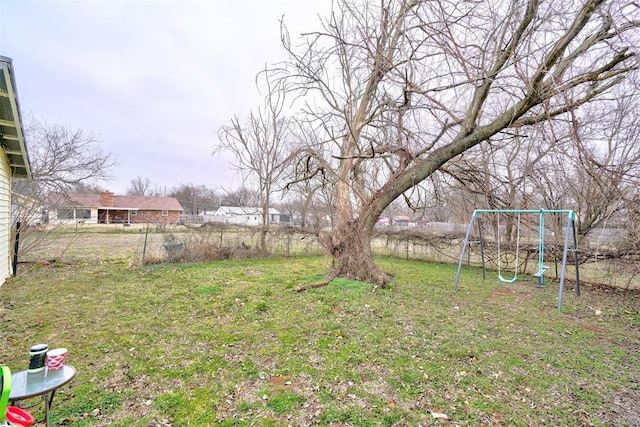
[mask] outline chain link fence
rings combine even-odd
[[[317,256],[326,254],[318,239],[317,233],[295,227],[273,226],[266,237],[268,255],[260,250],[260,228],[239,226],[220,223],[206,223],[201,225],[138,224],[129,226],[117,225],[84,225],[63,230],[39,230],[37,237],[42,243],[20,255],[20,262],[51,262],[85,260],[98,262],[107,261],[127,262],[133,265],[154,264],[166,262],[198,262],[223,259],[253,258],[267,256]],[[445,231],[440,230],[386,229],[375,231],[371,244],[373,255],[452,264],[458,263],[464,236],[459,230]],[[640,253],[627,251],[621,257],[614,244],[607,248],[599,241],[595,244],[584,240],[584,246],[579,249],[581,280],[591,283],[630,289],[640,289]],[[537,246],[524,244],[520,249],[518,270],[524,275],[532,273],[537,259]],[[549,278],[555,278],[561,262],[562,247],[547,244],[545,248],[545,261],[550,265]],[[497,269],[498,252],[493,241],[486,241],[485,246],[485,262],[488,270]],[[481,263],[479,248],[474,244],[463,263],[467,267],[479,267]],[[503,247],[501,256],[514,258],[514,248]],[[569,261],[567,277],[574,277],[573,263]]]

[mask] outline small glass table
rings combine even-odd
[[[11,378],[12,384],[9,399],[10,405],[15,405],[16,402],[40,396],[43,396],[45,407],[45,424],[49,427],[49,412],[56,390],[68,383],[72,380],[76,373],[75,368],[69,365],[63,365],[62,369],[54,370],[49,370],[45,368],[42,372],[32,373],[25,370],[13,373]]]

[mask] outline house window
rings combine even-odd
[[[162,210],[162,216],[168,216],[168,210]]]
[[[57,219],[91,219],[91,209],[85,208],[76,208],[78,209],[70,208],[58,208],[57,211]],[[73,215],[75,210],[75,216]]]
[[[79,209],[76,209],[76,219],[90,219],[91,217],[91,209],[83,208]]]
[[[72,219],[74,218],[73,213],[73,209],[69,208],[60,208],[58,209],[57,210],[57,218],[60,219]]]
[[[131,210],[130,213],[131,216],[136,216],[138,212],[137,210]]]

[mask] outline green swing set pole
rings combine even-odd
[[[538,252],[539,250],[538,257],[538,262],[539,268],[544,265],[544,247],[545,225],[545,221],[544,212],[541,211],[539,218],[539,233]]]
[[[486,280],[486,267],[485,263],[484,246],[484,241],[482,233],[481,219],[479,215],[477,218],[476,224],[477,222],[478,235],[480,250],[481,258],[482,274],[483,280]]]
[[[538,270],[537,274],[540,274],[538,287],[542,287],[544,284],[544,246],[545,224],[545,212],[541,209],[539,216],[539,228],[538,251]]]
[[[576,216],[573,210],[563,209],[554,210],[540,209],[478,209],[474,211],[474,215],[478,215],[484,213],[509,213],[532,214],[536,213],[545,214],[549,213],[566,214],[570,215],[572,218]]]

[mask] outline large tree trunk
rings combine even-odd
[[[360,217],[354,218],[353,212],[351,188],[349,177],[357,160],[351,157],[355,146],[352,134],[345,138],[344,152],[348,157],[342,160],[341,176],[336,185],[336,224],[333,230],[329,232],[320,232],[319,237],[320,242],[333,257],[332,277],[341,277],[385,286],[389,281],[391,276],[380,269],[375,263],[371,254],[370,239],[374,224],[383,208],[377,210],[373,209],[377,204],[363,208]]]
[[[268,200],[262,204],[262,223],[260,229],[260,249],[264,255],[265,254],[268,253],[267,242],[267,236],[269,232],[270,226],[270,216],[269,211],[270,205]]]
[[[353,220],[342,224],[330,232],[320,232],[320,241],[333,257],[333,266],[332,277],[341,277],[380,285],[384,287],[390,280],[392,276],[379,268],[373,260],[370,244],[370,235],[371,231],[358,220]]]

